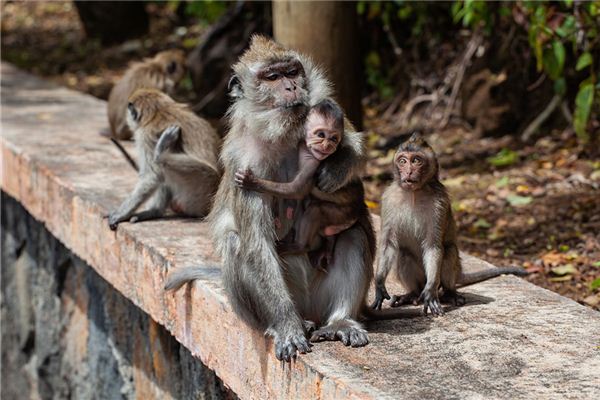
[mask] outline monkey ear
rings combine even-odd
[[[239,79],[237,75],[233,74],[230,79],[228,83],[227,88],[229,92],[229,95],[234,98],[239,98],[243,97],[243,92]]]
[[[176,70],[177,69],[177,65],[176,61],[171,61],[167,66],[167,72],[169,75],[173,74]]]

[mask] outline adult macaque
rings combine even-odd
[[[185,55],[183,51],[174,49],[161,52],[154,57],[131,65],[121,80],[111,90],[108,101],[108,115],[112,137],[122,140],[131,139],[132,133],[126,121],[128,99],[137,89],[150,88],[165,92],[171,96],[176,86],[182,79],[186,71],[185,60]]]
[[[291,239],[278,243],[278,253],[282,255],[307,252],[318,233],[326,239],[326,252],[319,252],[320,257],[315,261],[316,266],[322,269],[332,261],[336,235],[353,225],[357,220],[357,210],[361,210],[362,192],[362,186],[357,184],[347,185],[343,188],[330,194],[314,190],[315,174],[321,162],[335,152],[343,137],[344,117],[341,107],[331,99],[325,99],[311,108],[305,124],[305,139],[299,144],[298,157],[299,170],[291,182],[276,182],[258,178],[249,170],[239,170],[235,175],[235,183],[242,188],[276,196],[280,198],[302,200],[314,191],[299,222],[298,231]],[[293,219],[293,207],[287,207],[285,218]],[[280,221],[276,219],[274,224],[279,225]]]
[[[365,296],[372,276],[374,237],[368,213],[361,198],[357,197],[357,223],[339,234],[332,263],[326,274],[311,267],[306,254],[281,256],[277,253],[276,241],[284,237],[303,212],[301,205],[293,211],[293,219],[281,218],[287,211],[287,201],[264,193],[240,189],[233,180],[237,171],[250,169],[260,179],[289,182],[298,172],[298,146],[305,135],[304,124],[309,108],[331,95],[329,83],[309,59],[261,36],[254,36],[250,47],[233,67],[235,76],[231,83],[234,102],[229,110],[230,126],[221,157],[225,170],[209,219],[216,248],[223,260],[223,278],[225,289],[236,313],[247,322],[274,337],[276,358],[289,361],[298,351],[302,353],[311,351],[302,320],[313,320],[320,328],[312,333],[311,340],[341,340],[345,345],[362,346],[368,343],[368,335],[357,320],[364,307]],[[343,139],[335,153],[323,160],[316,174],[316,188],[326,193],[332,193],[349,184],[361,185],[358,174],[363,161],[363,138],[347,124]],[[167,288],[175,289],[198,275],[192,266],[170,276]],[[281,225],[276,226],[275,218],[280,218]]]
[[[419,133],[415,133],[404,143],[400,145],[394,158],[394,181],[383,195],[381,213],[381,229],[379,247],[379,260],[376,275],[376,300],[371,306],[375,309],[380,309],[384,299],[391,300],[392,308],[419,301],[423,302],[425,315],[429,310],[434,315],[444,314],[440,301],[449,301],[456,305],[465,304],[465,298],[456,292],[457,286],[465,286],[504,274],[527,275],[524,270],[516,268],[500,268],[467,274],[463,273],[457,245],[457,230],[448,193],[438,177],[438,163],[435,153]],[[409,292],[405,295],[390,297],[384,284],[391,268],[396,270],[399,280]],[[439,299],[438,292],[441,286],[444,295]]]
[[[205,216],[208,212],[211,201],[219,182],[218,154],[220,139],[210,124],[190,111],[186,105],[177,103],[167,95],[155,89],[139,89],[129,99],[127,120],[130,128],[134,133],[139,159],[139,178],[134,190],[118,209],[109,214],[109,227],[114,230],[120,222],[128,220],[133,222],[162,217],[169,206],[178,214],[189,216]],[[134,215],[137,208],[148,199],[149,205],[146,211]]]

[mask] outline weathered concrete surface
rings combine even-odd
[[[316,344],[313,353],[299,357],[296,363],[284,369],[273,355],[272,342],[243,325],[234,315],[224,296],[220,281],[220,267],[207,236],[207,225],[197,221],[179,219],[120,225],[117,232],[110,231],[101,216],[117,205],[134,184],[135,176],[114,148],[96,133],[106,125],[104,103],[67,90],[44,88],[40,81],[2,64],[2,189],[18,200],[64,244],[88,263],[120,292],[170,331],[242,398],[512,398],[594,398],[600,395],[600,313],[514,277],[503,277],[463,289],[469,301],[467,306],[451,311],[443,318],[432,319],[423,317],[394,321],[373,323],[369,326],[371,344],[361,349],[346,348],[339,343]],[[163,293],[162,287],[167,270],[192,264],[205,265],[206,277],[175,294]],[[489,267],[482,261],[465,255],[466,269]]]
[[[2,399],[177,399],[226,399],[235,397],[232,392],[226,390],[220,380],[162,327],[113,288],[92,269],[67,249],[38,222],[29,215],[17,201],[2,193],[2,283],[1,298],[2,364]]]

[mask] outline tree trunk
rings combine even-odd
[[[273,27],[274,37],[279,43],[309,55],[326,70],[328,76],[333,82],[337,100],[345,110],[347,116],[358,129],[362,129],[361,88],[362,78],[362,58],[359,43],[359,37],[355,2],[298,2],[287,0],[273,2]]]
[[[99,38],[103,44],[111,44],[123,42],[131,38],[141,36],[148,32],[149,24],[149,17],[145,9],[145,2],[141,1],[74,1],[77,10],[87,36],[91,38]]]

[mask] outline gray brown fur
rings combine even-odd
[[[297,172],[298,143],[304,136],[303,124],[309,107],[331,95],[329,83],[309,59],[260,36],[255,36],[249,49],[233,67],[237,78],[233,91],[235,100],[229,111],[230,129],[225,141],[221,158],[225,171],[209,218],[216,248],[223,261],[223,278],[225,289],[236,313],[247,322],[264,331],[274,338],[276,357],[288,361],[299,352],[311,351],[302,320],[313,320],[320,328],[312,333],[311,340],[341,340],[345,345],[360,346],[368,343],[367,333],[358,321],[372,275],[372,264],[374,252],[374,236],[368,214],[364,208],[356,225],[339,234],[334,262],[326,274],[312,268],[306,255],[278,256],[275,245],[277,239],[285,236],[294,221],[284,223],[279,229],[275,229],[273,209],[281,208],[282,201],[272,196],[238,188],[234,182],[235,171],[250,169],[260,178],[278,181],[289,181]],[[364,161],[363,137],[348,124],[344,139],[336,153],[324,160],[316,177],[316,188],[327,193],[335,192],[350,182],[360,184],[358,173]],[[272,102],[279,94],[270,92],[257,84],[257,74],[266,67],[285,60],[300,60],[305,72],[295,82],[299,104],[293,107],[274,107]],[[192,267],[187,274],[169,280],[169,286],[176,287],[194,275]],[[296,213],[295,222],[302,214]]]
[[[153,89],[142,89],[135,92],[130,99],[131,104],[128,113],[128,123],[134,133],[139,160],[139,178],[134,190],[120,206],[109,215],[109,224],[112,229],[116,229],[118,223],[129,220],[133,222],[162,217],[170,205],[177,214],[200,217],[207,215],[221,175],[218,165],[218,155],[220,144],[220,138],[208,122],[192,113],[186,105],[174,102],[168,95]],[[145,202],[149,203],[147,209],[141,213],[133,214]]]
[[[182,79],[186,71],[184,51],[179,50],[169,50],[158,53],[155,57],[147,59],[141,62],[133,63],[127,70],[124,75],[115,85],[110,93],[108,101],[108,116],[112,137],[122,140],[132,139],[133,134],[127,124],[126,118],[128,99],[137,89],[146,88],[156,89],[172,95],[176,86]]]
[[[394,159],[394,168],[395,180],[384,192],[381,211],[381,228],[376,279],[376,298],[372,308],[380,309],[384,299],[390,299],[393,307],[408,303],[424,302],[424,313],[430,311],[435,315],[444,314],[438,293],[440,286],[443,291],[443,300],[453,301],[455,305],[464,304],[465,299],[455,291],[457,287],[478,282],[506,273],[512,273],[523,275],[523,271],[515,268],[498,269],[470,274],[463,274],[457,243],[457,229],[448,193],[438,177],[438,161],[432,149],[420,135],[416,134],[400,146]],[[400,155],[414,153],[420,154],[427,160],[426,169],[416,185],[421,187],[414,190],[408,190],[401,185],[402,179],[398,166]],[[409,293],[407,295],[390,297],[384,285],[391,268],[394,269],[399,280]]]

